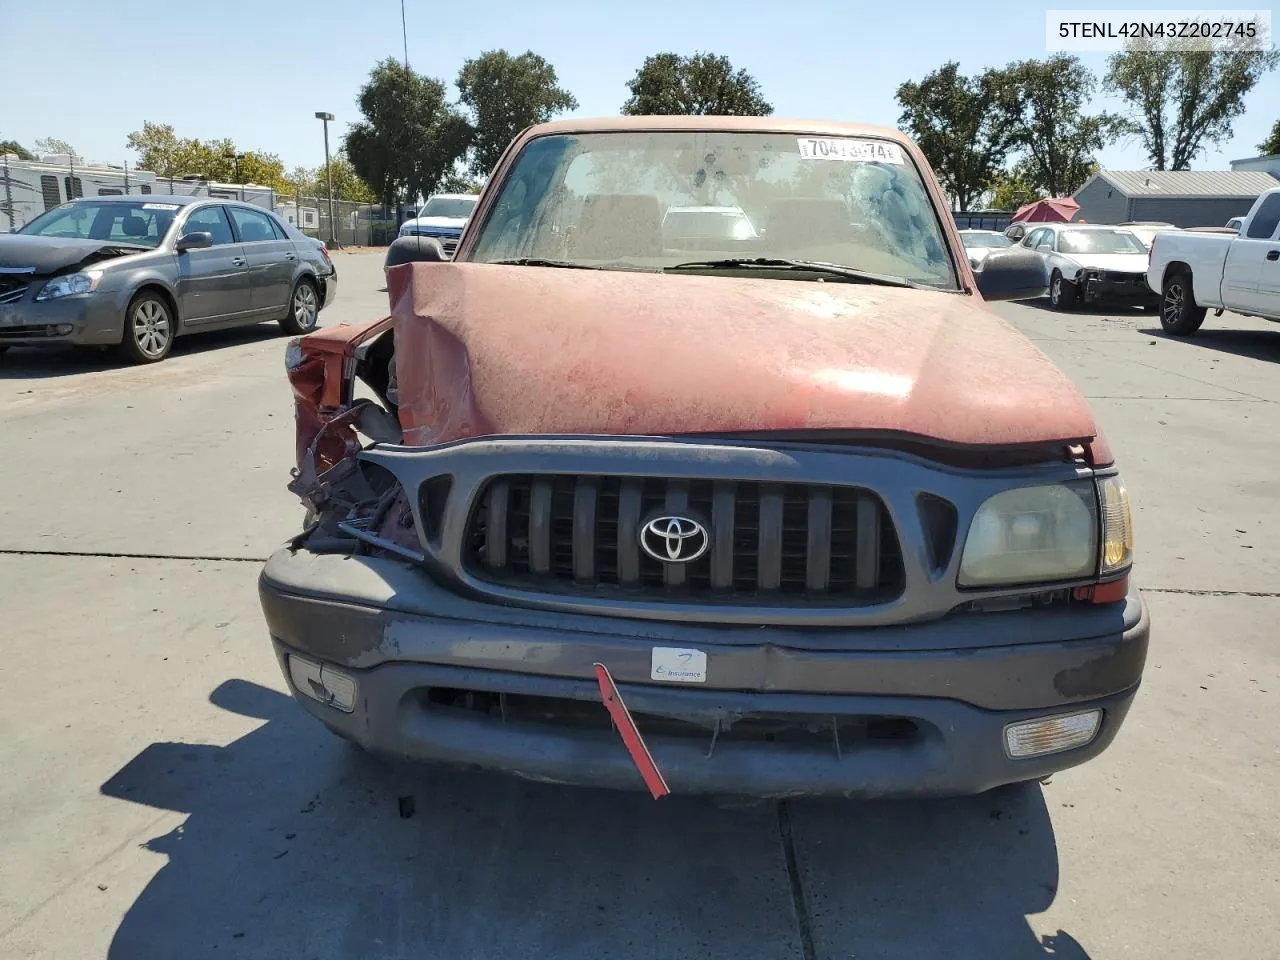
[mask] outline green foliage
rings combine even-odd
[[[37,138],[34,142],[35,152],[40,155],[53,154],[68,154],[79,159],[78,151],[67,141],[54,137]]]
[[[728,57],[699,52],[687,57],[668,52],[649,56],[627,85],[631,94],[620,111],[625,115],[724,115],[763,116],[772,114],[773,108],[762,96],[758,82],[743,69],[735,71]]]
[[[138,167],[164,177],[198,176],[213,181],[257,184],[270,187],[283,195],[291,192],[290,182],[278,157],[273,154],[254,151],[241,151],[230,138],[203,140],[177,137],[172,125],[144,122],[143,128],[128,135],[127,146],[138,154]]]
[[[1003,71],[1016,93],[1017,117],[1013,129],[1013,147],[1020,157],[1023,176],[1029,185],[1052,197],[1070,195],[1085,182],[1097,166],[1094,154],[1120,137],[1128,126],[1122,118],[1108,113],[1084,114],[1081,107],[1092,98],[1097,86],[1096,77],[1075,57],[1060,53],[1045,60],[1027,60],[1011,64]]]
[[[5,140],[0,142],[0,155],[9,154],[16,155],[19,159],[28,161],[36,159],[36,156],[30,151],[25,148],[15,140]]]
[[[542,57],[529,51],[514,57],[504,50],[493,50],[465,62],[458,75],[456,83],[460,93],[460,103],[470,110],[470,169],[476,175],[485,176],[494,168],[504,150],[518,134],[529,126],[547,121],[560,112],[577,109],[578,103],[571,93],[560,87],[554,67]]]
[[[461,193],[478,194],[483,190],[486,180],[471,176],[467,170],[453,169],[442,180],[439,187],[439,192],[448,193]]]
[[[342,150],[330,158],[334,200],[374,203],[378,199],[375,193],[359,176]],[[314,168],[297,167],[288,174],[289,188],[286,193],[291,196],[300,195],[305,197],[328,198],[328,179],[325,166],[322,164]]]
[[[431,194],[469,146],[469,124],[446,100],[444,86],[440,81],[417,74],[391,57],[377,64],[357,99],[364,119],[352,125],[345,139],[345,150],[357,175],[386,203],[408,202]]]
[[[1170,44],[1141,43],[1110,57],[1103,87],[1123,99],[1129,107],[1129,128],[1140,138],[1154,170],[1186,170],[1199,154],[1230,139],[1233,121],[1244,112],[1244,97],[1264,75],[1280,62],[1280,51],[1217,50],[1211,51],[1176,49]]]
[[[1000,170],[989,184],[990,198],[986,205],[990,208],[1012,212],[1027,204],[1049,196],[1048,192],[1037,186],[1026,162],[1015,164],[1013,170]]]
[[[1277,119],[1270,132],[1267,139],[1257,145],[1257,149],[1263,154],[1280,154],[1280,119]]]
[[[960,74],[958,62],[951,61],[918,82],[910,81],[899,86],[896,97],[902,109],[898,123],[919,145],[957,209],[965,210],[985,192],[1016,145],[1020,106],[1017,88],[1005,71],[990,69],[972,78]]]

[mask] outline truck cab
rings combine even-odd
[[[1191,336],[1201,327],[1207,310],[1228,311],[1280,322],[1280,187],[1262,193],[1242,221],[1238,233],[1181,232],[1158,234],[1152,245],[1147,274],[1148,285],[1161,296],[1160,315],[1164,331],[1175,336]]]

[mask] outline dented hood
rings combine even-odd
[[[963,445],[1005,445],[1094,438],[1098,431],[1079,391],[1032,344],[973,296],[870,285],[454,263],[413,263],[394,268],[387,274],[395,329],[399,406],[407,444],[429,444],[486,434],[574,434],[641,435],[820,430],[886,431]]]
[[[127,252],[142,252],[148,248],[130,246],[116,241],[75,239],[19,234],[0,234],[0,268],[21,269],[39,275],[52,273],[76,265],[105,248]]]

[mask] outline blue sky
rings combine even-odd
[[[358,115],[354,97],[378,58],[403,55],[399,0],[311,0],[301,5],[223,0],[213,5],[141,0],[2,0],[0,18],[5,38],[0,68],[0,137],[28,144],[39,136],[67,139],[91,162],[134,162],[124,138],[146,120],[171,123],[181,136],[231,137],[243,148],[277,153],[288,167],[321,163],[324,149],[317,109],[336,114],[338,134]],[[904,3],[851,0],[704,0],[700,2],[592,0],[489,0],[483,3],[406,0],[410,66],[451,84],[463,60],[489,49],[533,50],[550,60],[586,115],[616,113],[627,94],[625,84],[646,55],[661,51],[722,53],[755,75],[778,114],[895,125],[898,112],[893,93],[901,81],[919,78],[948,59],[958,59],[965,72],[1045,54],[1045,9],[1178,7],[1132,0],[1121,4],[969,0],[914,0]],[[1198,169],[1227,169],[1227,160],[1251,156],[1280,113],[1280,71],[1253,89],[1229,144],[1195,161]],[[1141,168],[1147,164],[1138,144],[1110,147],[1100,158],[1111,168]],[[1268,0],[1231,4],[1203,0],[1191,9],[1242,6],[1267,9]],[[1101,74],[1106,55],[1089,53],[1082,59]]]

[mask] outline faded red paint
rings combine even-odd
[[[287,370],[295,400],[295,454],[299,469],[320,473],[361,448],[353,428],[339,418],[350,400],[351,382],[343,373],[346,362],[357,345],[391,328],[391,317],[352,325],[344,324],[316,331],[295,341],[296,354],[291,347]]]
[[[1037,349],[974,296],[866,285],[453,263],[404,265],[389,272],[402,424],[408,444],[431,444],[491,433],[637,435],[850,429],[894,432],[962,445],[982,446],[1089,440],[1100,434],[1077,388]]]

